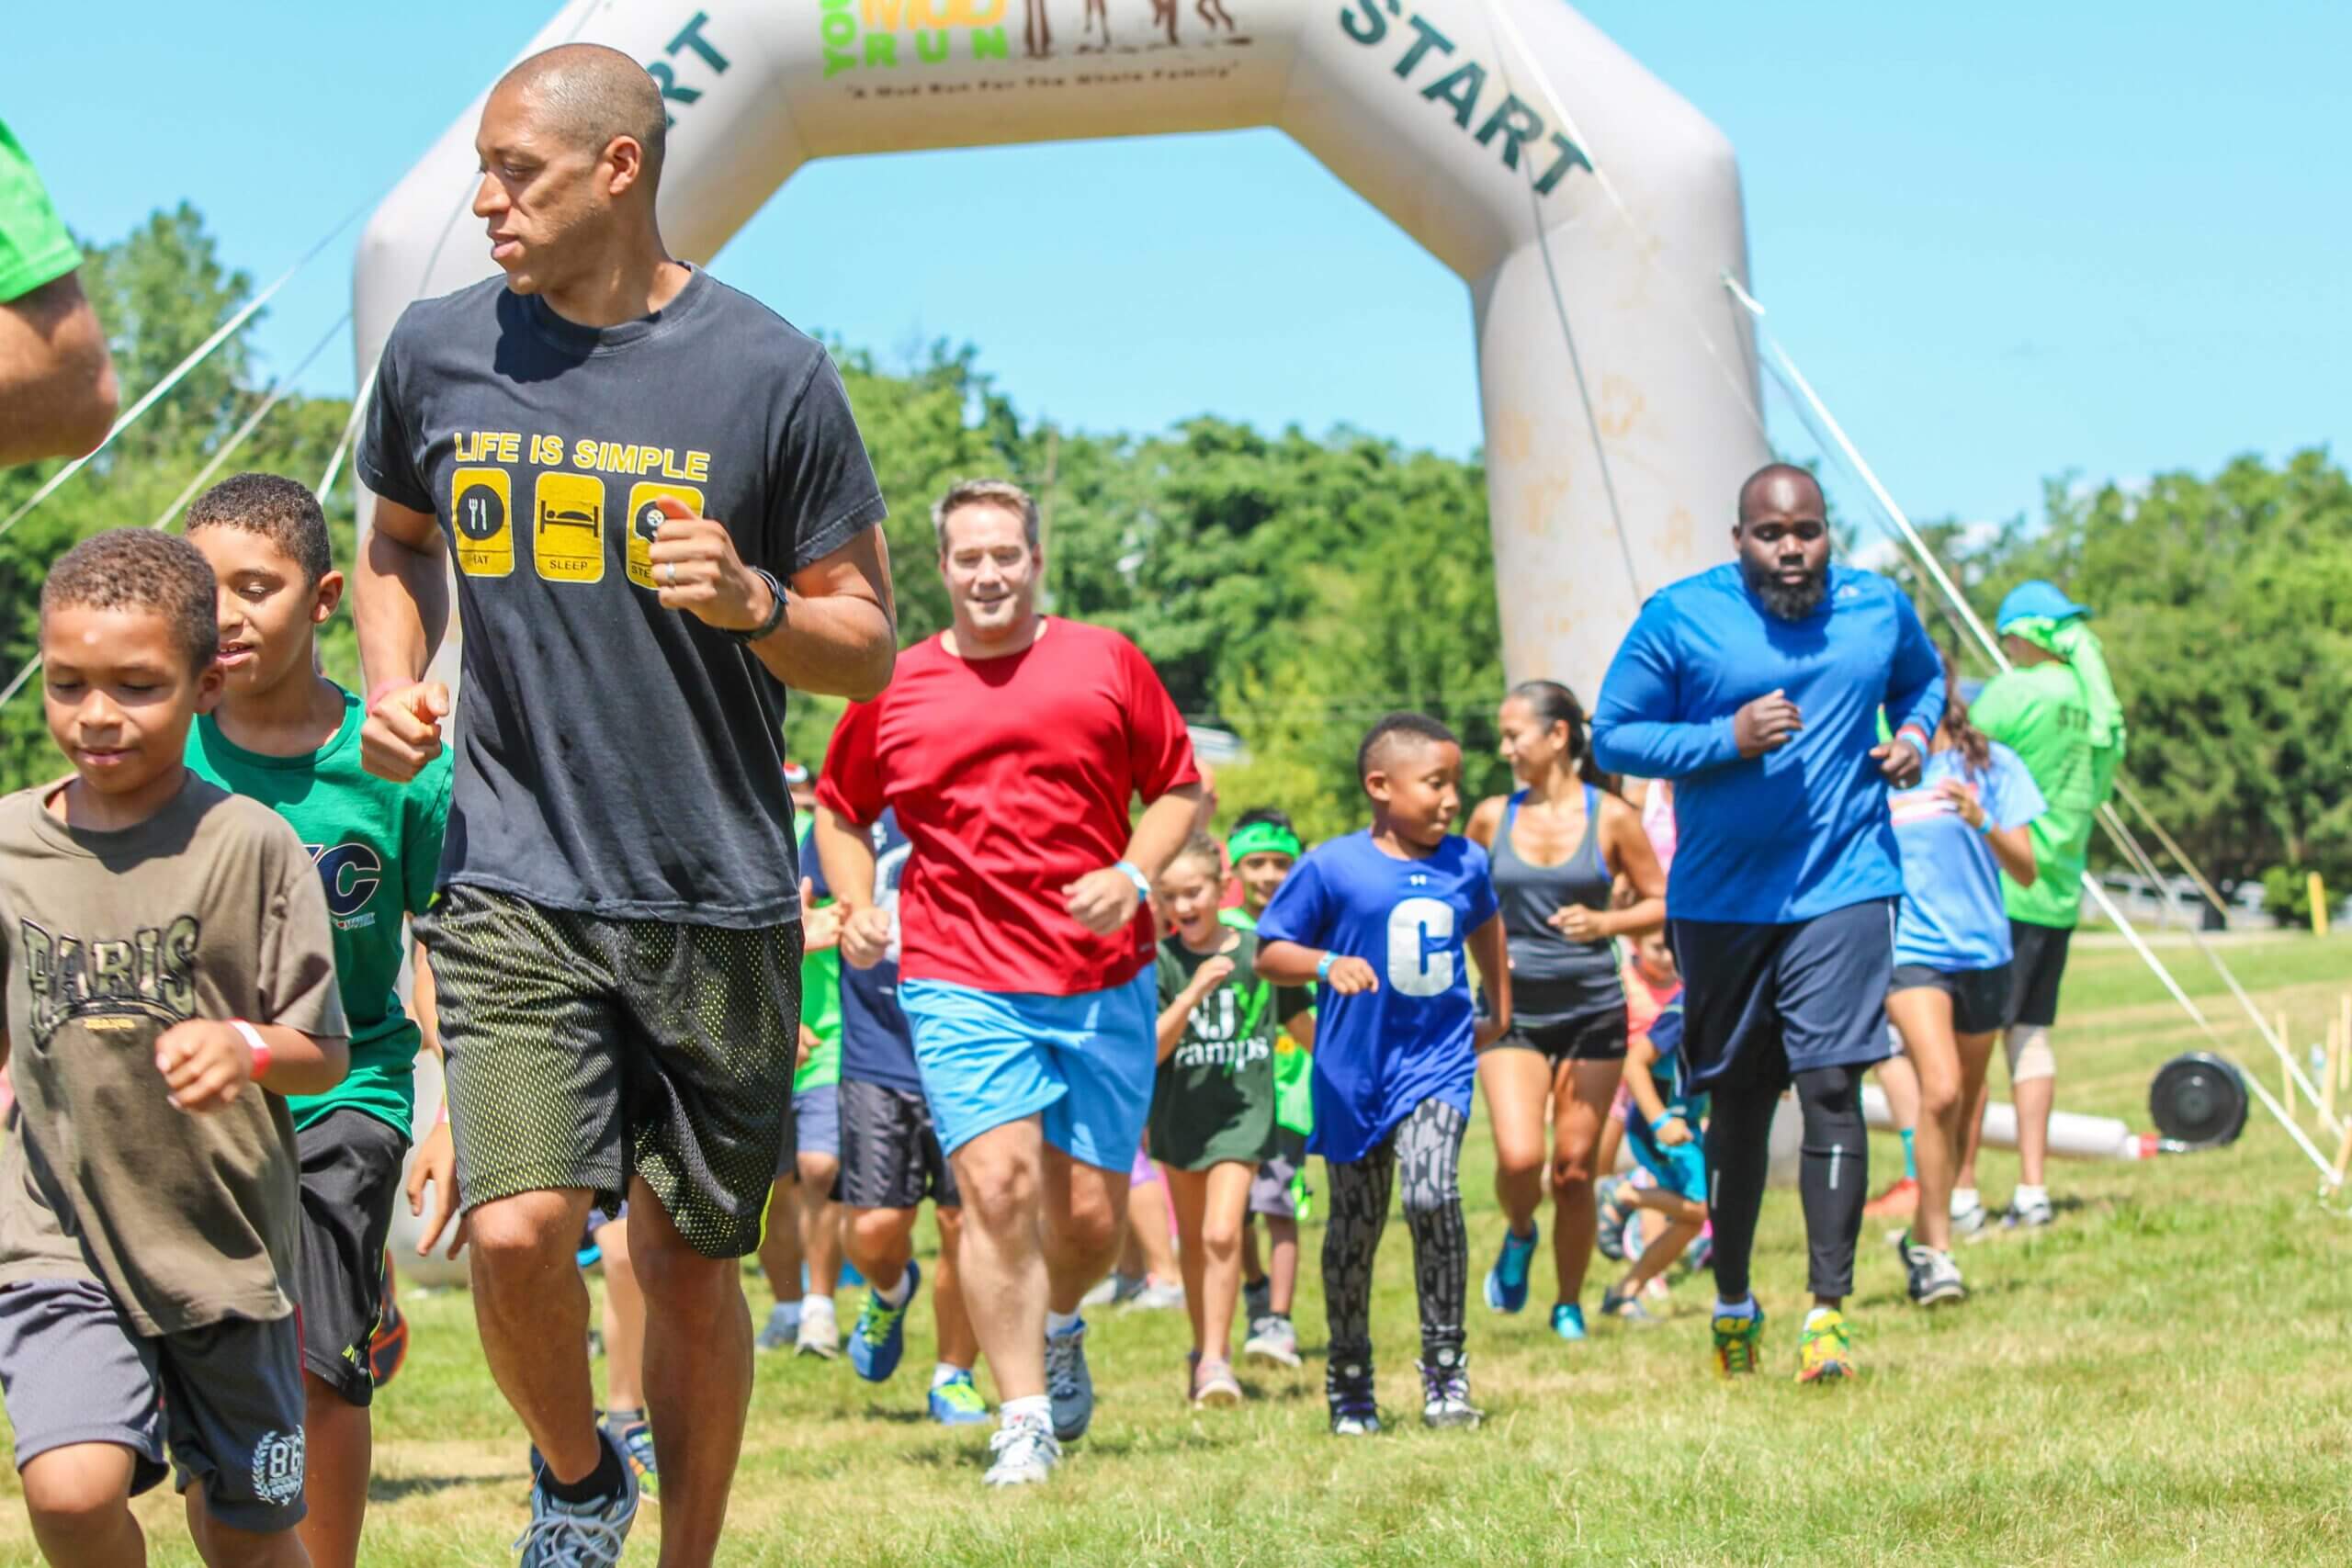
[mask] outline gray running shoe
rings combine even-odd
[[[1327,1396],[1331,1433],[1342,1437],[1375,1436],[1380,1430],[1372,1370],[1367,1365],[1331,1365],[1327,1371]]]
[[[1082,1438],[1090,1427],[1094,1404],[1094,1393],[1084,1348],[1086,1326],[1082,1319],[1062,1332],[1046,1336],[1046,1371],[1052,1412],[1052,1436],[1064,1444]]]
[[[795,1347],[799,1329],[800,1314],[798,1303],[780,1303],[774,1305],[765,1323],[757,1335],[755,1342],[760,1350],[789,1349]]]
[[[1988,1217],[1981,1201],[1973,1201],[1964,1208],[1954,1206],[1951,1215],[1951,1227],[1955,1236],[1974,1235],[1984,1231],[1988,1222]]]
[[[1121,1304],[1131,1300],[1145,1289],[1148,1280],[1143,1276],[1131,1276],[1114,1271],[1085,1292],[1080,1303],[1081,1307],[1097,1307]]]
[[[1144,1284],[1123,1303],[1125,1309],[1130,1311],[1159,1311],[1182,1309],[1187,1303],[1182,1284],[1148,1279]]]
[[[1950,1253],[1921,1247],[1912,1247],[1906,1255],[1908,1296],[1915,1304],[1924,1307],[1965,1300],[1967,1292],[1959,1268]]]
[[[1061,1456],[1059,1442],[1046,1425],[1033,1416],[1007,1417],[989,1441],[991,1462],[982,1481],[989,1488],[1039,1483],[1047,1480]]]
[[[2053,1222],[2053,1212],[2047,1197],[2021,1203],[2014,1198],[2002,1218],[2003,1228],[2012,1229],[2046,1227]]]
[[[520,1552],[519,1568],[616,1568],[641,1497],[636,1472],[615,1445],[611,1435],[599,1427],[599,1440],[616,1450],[624,1478],[623,1491],[615,1496],[584,1504],[570,1504],[556,1498],[547,1489],[546,1463],[535,1450],[530,1457],[533,1478],[530,1523],[510,1548]]]
[[[1611,1287],[1604,1290],[1600,1309],[1601,1314],[1637,1327],[1656,1327],[1665,1320],[1649,1311],[1637,1295],[1625,1295]]]
[[[1289,1318],[1267,1313],[1252,1319],[1250,1334],[1243,1345],[1243,1355],[1296,1369],[1302,1365],[1295,1326]]]
[[[1423,1380],[1425,1398],[1422,1418],[1424,1426],[1434,1428],[1476,1427],[1483,1419],[1483,1413],[1470,1404],[1465,1356],[1459,1350],[1442,1352],[1439,1363],[1416,1363]]]

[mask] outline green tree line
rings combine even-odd
[[[1314,839],[1360,823],[1353,750],[1369,720],[1396,706],[1436,713],[1463,733],[1473,795],[1508,785],[1493,744],[1503,677],[1483,468],[1351,430],[1271,434],[1206,414],[1154,434],[1086,433],[1023,415],[968,348],[940,342],[909,366],[887,367],[857,348],[835,349],[886,496],[902,631],[910,642],[945,624],[929,505],[956,478],[1009,475],[1037,493],[1045,516],[1048,607],[1124,630],[1153,659],[1188,719],[1236,732],[1250,760],[1219,772],[1223,810],[1281,804]],[[2284,867],[2352,883],[2352,482],[2324,451],[2304,451],[2277,465],[2243,457],[2211,478],[2172,472],[2134,489],[2052,483],[2038,525],[2019,520],[1972,552],[1951,524],[1928,528],[1981,613],[2026,576],[2048,576],[2096,608],[2132,725],[2129,778],[2199,863],[2225,886]],[[100,526],[154,522],[266,394],[243,339],[232,341],[124,438],[0,543],[0,660],[11,674],[35,652],[38,588],[47,561]],[[196,210],[183,204],[111,244],[90,245],[85,281],[109,331],[126,391],[143,391],[251,297],[252,278],[227,265]],[[350,412],[345,400],[288,397],[221,470],[260,468],[317,480]],[[0,784],[12,788],[55,771],[35,682],[0,712]],[[786,743],[797,755],[818,758],[840,705],[796,697]],[[13,510],[54,465],[0,471],[0,516]],[[330,672],[358,680],[347,615],[326,642]],[[353,547],[349,488],[326,497],[343,564]],[[1931,622],[1941,614],[1913,581]]]

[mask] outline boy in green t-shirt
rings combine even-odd
[[[1292,1317],[1299,1256],[1299,1224],[1309,1191],[1305,1180],[1307,1139],[1313,1129],[1311,1075],[1312,1016],[1307,1017],[1298,1035],[1284,1028],[1276,1037],[1274,1060],[1276,1146],[1253,1182],[1243,1236],[1242,1258],[1249,1330],[1243,1354],[1295,1369],[1302,1363]],[[1241,813],[1225,848],[1242,890],[1242,906],[1222,911],[1219,919],[1239,930],[1254,932],[1256,922],[1302,854],[1304,846],[1288,815],[1279,808],[1261,806]],[[1264,1218],[1268,1239],[1267,1257],[1261,1263],[1254,1221]]]
[[[0,975],[17,1111],[0,1157],[0,1372],[26,1506],[40,1555],[52,1563],[143,1563],[146,1546],[130,1498],[172,1476],[199,1554],[215,1568],[277,1568],[310,1562],[294,1533],[304,1515],[304,1393],[297,1307],[299,1176],[287,1095],[331,1091],[349,1060],[322,894],[295,832],[265,808],[190,776],[183,759],[191,719],[219,696],[213,573],[185,539],[124,527],[85,539],[55,564],[41,590],[40,635],[47,728],[74,773],[0,799]]]
[[[223,692],[217,708],[190,728],[186,762],[200,777],[274,808],[306,845],[327,899],[338,985],[351,1031],[350,1074],[330,1093],[289,1100],[300,1159],[300,1292],[310,1509],[300,1533],[314,1563],[329,1568],[356,1562],[370,1470],[371,1342],[383,1296],[386,1245],[412,1129],[414,1062],[430,1021],[409,1018],[395,989],[407,942],[404,918],[424,911],[434,895],[450,795],[450,761],[444,752],[406,785],[386,782],[361,766],[362,701],[318,671],[316,632],[338,609],[345,580],[333,567],[327,526],[316,497],[297,480],[246,472],[211,488],[188,509],[185,531],[216,574]]]

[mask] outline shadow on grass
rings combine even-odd
[[[387,1476],[377,1475],[370,1478],[368,1494],[370,1504],[389,1504],[462,1487],[512,1485],[521,1478],[506,1475],[477,1475]]]

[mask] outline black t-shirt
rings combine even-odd
[[[876,859],[873,902],[892,916],[893,938],[888,956],[870,968],[860,969],[843,961],[839,968],[842,1030],[841,1077],[920,1093],[922,1086],[914,1056],[911,1032],[897,996],[899,975],[897,908],[899,884],[912,846],[899,827],[894,809],[887,808],[867,830]],[[832,897],[826,877],[813,859],[808,871],[819,898]]]
[[[408,308],[387,341],[356,468],[376,494],[438,518],[453,549],[463,631],[454,788],[440,878],[609,918],[751,927],[797,920],[797,867],[780,739],[785,692],[744,645],[659,602],[646,553],[662,494],[728,524],[741,558],[784,580],[881,521],[886,510],[839,378],[823,348],[756,301],[698,271],[662,311],[613,328],[582,328],[495,278]]]

